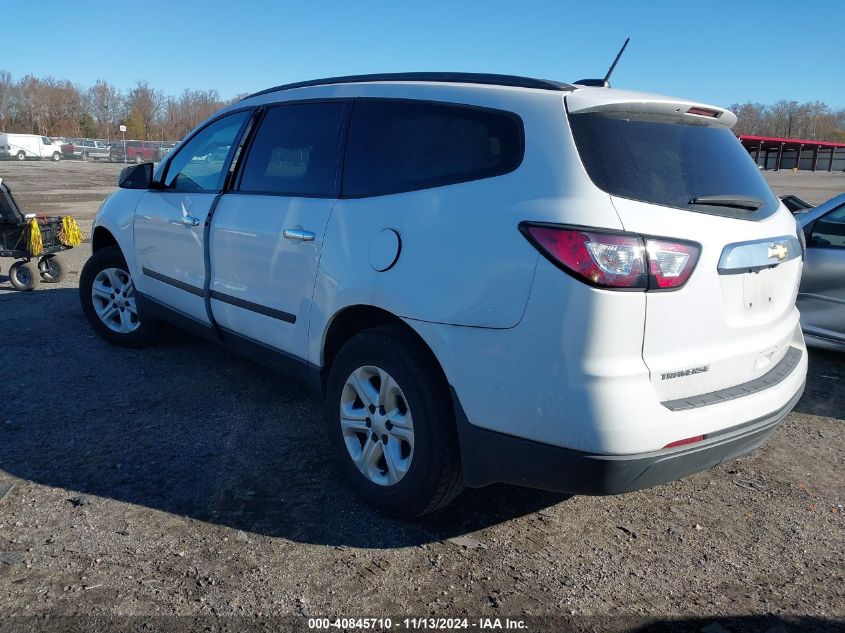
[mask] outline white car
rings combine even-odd
[[[418,73],[334,78],[278,87],[249,96],[203,122],[154,172],[151,163],[129,167],[95,219],[92,256],[81,273],[80,302],[93,328],[110,343],[140,347],[153,341],[157,321],[168,321],[304,377],[325,395],[328,434],[350,483],[368,500],[393,515],[417,516],[447,505],[463,488],[505,482],[579,494],[612,494],[641,489],[719,464],[755,449],[773,432],[802,395],[808,359],[795,305],[803,251],[793,217],[774,195],[730,129],[736,117],[726,110],[681,99],[502,75]]]
[[[61,144],[44,136],[28,134],[1,133],[0,138],[0,159],[12,159],[22,161],[29,159],[49,160],[58,161],[62,158]]]

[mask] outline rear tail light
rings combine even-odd
[[[582,281],[596,287],[613,289],[652,290],[667,290],[676,289],[684,285],[694,270],[700,251],[700,246],[695,243],[642,236],[637,234],[577,228],[548,224],[522,222],[519,228],[529,241],[549,260],[564,271]]]
[[[649,259],[650,289],[670,289],[677,288],[685,284],[696,265],[700,251],[699,246],[688,242],[679,242],[660,239],[648,238],[646,242]]]

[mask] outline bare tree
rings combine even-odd
[[[845,141],[845,110],[835,111],[822,102],[817,101],[801,104],[793,100],[781,100],[769,106],[754,103],[736,104],[730,107],[739,119],[734,129],[738,134],[747,134],[826,141]]]
[[[123,106],[123,99],[119,91],[105,80],[100,79],[88,91],[88,99],[90,112],[97,124],[100,136],[110,141],[112,131],[117,124],[117,119]]]
[[[733,130],[739,134],[759,135],[764,132],[766,124],[766,107],[762,104],[749,102],[744,104],[733,104],[730,109],[737,115],[738,121]]]
[[[12,113],[13,104],[15,96],[15,85],[12,80],[11,74],[7,71],[0,70],[0,131],[5,131]]]

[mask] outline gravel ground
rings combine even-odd
[[[71,272],[65,282],[25,294],[12,291],[7,277],[0,272],[0,330],[5,336],[0,373],[0,487],[14,486],[0,503],[0,629],[22,631],[37,621],[24,616],[109,616],[126,625],[126,616],[195,616],[301,617],[273,622],[304,626],[302,616],[527,617],[528,629],[657,630],[667,622],[713,633],[735,630],[841,630],[845,622],[845,368],[842,355],[811,351],[807,392],[797,408],[765,446],[736,462],[649,490],[611,498],[572,497],[502,486],[467,492],[447,511],[416,523],[388,519],[364,507],[339,480],[323,437],[320,399],[296,383],[181,333],[166,330],[158,347],[141,351],[112,348],[96,337],[84,321],[77,297],[78,274],[89,252],[88,244],[61,255]],[[63,163],[0,164],[0,172],[27,211],[72,212],[87,222],[111,187],[120,165]],[[808,174],[779,173],[776,188],[800,186],[824,199],[845,188],[845,176],[821,174],[826,190]],[[152,626],[162,630],[176,621],[188,628],[206,620],[165,619]],[[242,631],[254,620],[229,619]]]

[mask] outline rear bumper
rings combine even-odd
[[[469,423],[457,398],[453,392],[460,443],[464,481],[470,487],[480,487],[495,483],[507,483],[571,494],[594,495],[613,495],[647,488],[716,466],[751,452],[765,442],[796,404],[804,391],[804,383],[783,407],[763,417],[720,431],[693,445],[632,455],[604,455],[587,453],[541,443],[481,428]]]

